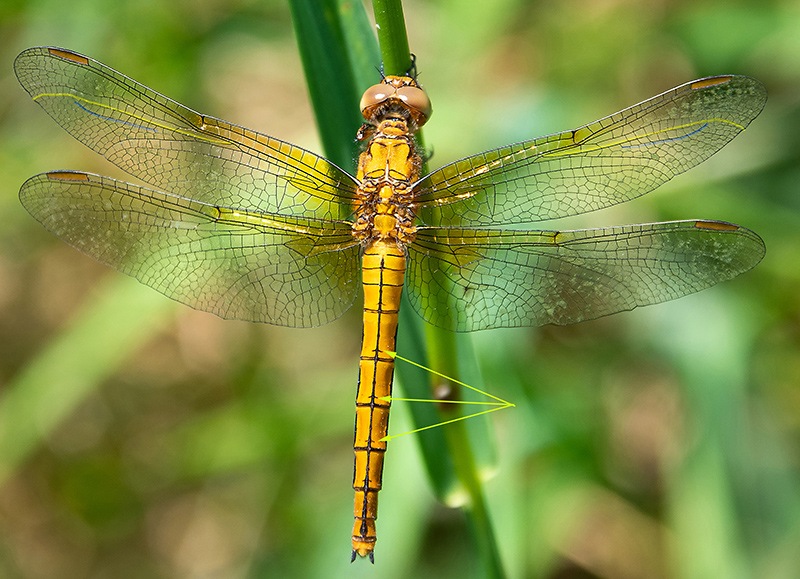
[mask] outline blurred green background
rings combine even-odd
[[[14,56],[29,45],[61,45],[89,55],[193,108],[320,151],[288,8],[282,0],[14,1],[0,4],[0,440],[0,576],[33,578],[268,577],[481,577],[461,513],[434,502],[412,436],[393,441],[387,462],[375,566],[349,562],[353,402],[360,329],[358,309],[325,328],[297,330],[226,321],[188,309],[91,261],[48,234],[20,207],[16,191],[33,174],[62,167],[126,176],[61,131],[20,89],[11,69]],[[405,5],[410,42],[435,112],[425,131],[434,167],[470,153],[583,124],[699,76],[744,73],[765,82],[770,95],[766,110],[745,133],[710,161],[638,201],[569,221],[573,227],[694,218],[728,219],[757,231],[767,243],[767,256],[756,269],[731,282],[687,298],[570,327],[479,332],[472,339],[489,390],[518,404],[489,420],[498,454],[486,491],[505,569],[510,577],[746,577],[796,577],[800,564],[800,217],[800,2],[787,0],[538,1],[408,0]],[[397,403],[390,431],[407,430],[407,408]]]

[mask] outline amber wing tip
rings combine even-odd
[[[89,59],[86,57],[70,50],[53,47],[48,47],[47,49],[50,55],[81,65],[85,66],[89,64]]]

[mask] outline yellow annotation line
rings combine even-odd
[[[389,396],[381,397],[380,400],[388,402],[397,401],[440,404],[453,404],[470,405],[491,406],[491,408],[419,428],[395,435],[388,435],[380,439],[381,442],[387,442],[397,438],[461,421],[508,408],[515,407],[515,404],[507,401],[475,387],[453,378],[399,355],[395,352],[387,352],[391,357],[417,367],[494,400],[494,402],[488,401],[484,402],[476,401],[443,400],[395,397]]]

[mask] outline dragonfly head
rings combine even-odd
[[[428,119],[432,113],[432,106],[427,95],[414,78],[406,76],[385,76],[382,82],[367,89],[361,99],[360,107],[362,114],[367,121],[377,124],[383,119],[393,114],[398,114],[411,120],[417,129],[421,127]]]

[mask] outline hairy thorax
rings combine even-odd
[[[414,240],[415,228],[414,224],[412,184],[419,178],[421,159],[406,121],[398,118],[383,119],[375,128],[365,149],[359,158],[358,177],[360,185],[357,191],[356,218],[353,228],[354,235],[366,245],[379,241],[387,242],[396,241],[400,247]]]

